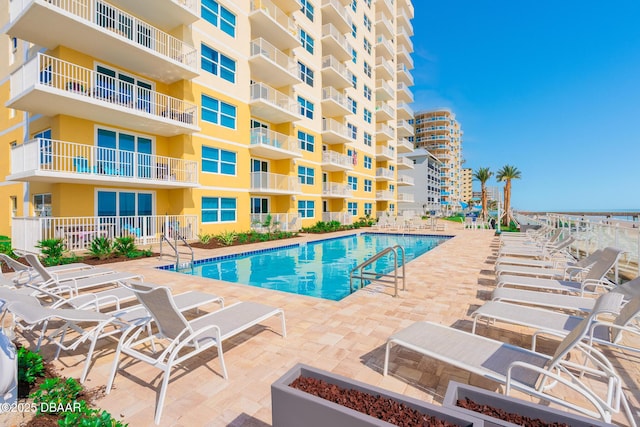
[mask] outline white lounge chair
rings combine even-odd
[[[144,329],[140,326],[131,327],[123,333],[119,341],[111,374],[106,389],[106,394],[110,392],[117,372],[121,353],[150,364],[162,370],[163,376],[154,421],[159,424],[171,372],[175,365],[179,364],[211,348],[216,348],[224,379],[228,376],[223,357],[222,342],[273,316],[281,316],[282,337],[286,336],[285,320],[283,310],[265,305],[251,302],[241,302],[212,313],[206,314],[188,322],[178,309],[175,301],[167,288],[163,287],[147,290],[132,283],[131,288],[135,291],[140,301],[150,313],[150,318],[157,324],[158,331],[154,336],[139,338]],[[166,347],[158,354],[154,350],[153,355],[149,353],[148,345],[162,341],[166,343]]]
[[[31,281],[33,283],[46,284],[54,282],[59,283],[65,281],[75,280],[106,274],[112,273],[113,269],[101,268],[75,269],[72,271],[63,270],[53,271],[48,269],[44,266],[36,255],[32,254],[25,254],[25,258],[38,275],[35,279]]]
[[[613,414],[619,412],[621,404],[631,426],[636,426],[633,414],[622,389],[622,383],[614,368],[602,353],[582,341],[588,331],[593,318],[603,312],[609,312],[611,306],[619,306],[620,295],[606,294],[598,301],[592,314],[579,323],[561,342],[553,356],[547,355],[445,326],[429,322],[417,322],[389,337],[386,346],[383,375],[388,374],[390,350],[393,345],[401,346],[505,385],[505,394],[509,394],[512,388],[561,405],[595,418],[610,422]],[[547,392],[559,383],[582,395],[596,409],[586,408],[565,400],[562,396]],[[582,379],[585,372],[592,379],[601,378],[606,392],[601,396]],[[576,353],[580,353],[592,366],[574,362]],[[571,352],[571,360],[567,359]]]
[[[473,322],[472,333],[476,332],[477,323],[485,320],[487,325],[492,324],[497,321],[529,327],[538,330],[533,334],[532,349],[535,350],[536,344],[536,337],[540,335],[550,335],[558,337],[563,337],[570,333],[584,318],[555,311],[502,302],[492,301],[485,304],[472,313]],[[608,314],[615,314],[614,320],[592,318],[592,322],[587,335],[590,345],[594,343],[640,352],[640,348],[624,345],[620,342],[624,332],[640,337],[640,327],[633,323],[640,315],[640,297],[636,297],[619,307],[611,307],[612,312]],[[619,300],[622,304],[622,294]]]
[[[31,265],[26,265],[10,257],[6,254],[0,254],[0,261],[4,262],[10,268],[17,273],[13,280],[19,282],[30,281],[34,280],[37,274]],[[57,266],[45,267],[47,271],[54,273],[62,273],[69,272],[76,270],[92,269],[96,266],[84,263],[72,263],[68,264],[60,265]]]
[[[535,258],[543,258],[555,256],[559,254],[566,253],[566,249],[574,242],[574,237],[569,237],[556,244],[546,245],[539,247],[507,246],[503,246],[499,249],[498,254],[499,257],[504,256],[515,256]]]
[[[538,266],[526,265],[506,264],[496,265],[495,271],[498,276],[504,274],[522,275],[538,277],[544,277],[564,279],[575,279],[585,274],[588,270],[602,255],[601,249],[596,251],[576,262],[568,262],[563,266],[557,265],[553,268]]]

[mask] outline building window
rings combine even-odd
[[[348,185],[353,189],[351,190],[357,191],[358,179],[357,177],[352,176],[348,176]]]
[[[372,192],[372,180],[368,179],[365,179],[364,182],[364,191],[367,192]]]
[[[395,204],[391,203],[389,205],[389,211],[393,213],[394,211],[395,213]]]
[[[364,214],[367,216],[371,216],[372,214],[372,203],[365,203],[364,206]]]
[[[202,69],[222,78],[230,82],[235,83],[236,61],[218,52],[205,44],[201,44],[201,67]]]
[[[357,75],[356,77],[353,73],[351,77],[352,83],[352,87],[355,89],[357,89]]]
[[[357,216],[358,212],[358,206],[357,202],[348,202],[348,211],[351,215],[356,216]]]
[[[389,165],[388,169],[391,171],[395,171],[395,166],[393,165]]]
[[[370,18],[365,14],[364,17],[364,25],[366,29],[370,32],[372,26]]]
[[[365,108],[364,111],[364,119],[366,123],[372,123],[372,112],[369,110]]]
[[[232,37],[235,37],[236,16],[230,11],[224,7],[219,5],[218,1],[210,0],[202,0],[201,5],[201,14],[202,18],[219,28],[224,32]]]
[[[299,30],[300,37],[300,41],[302,45],[309,53],[313,54],[314,52],[314,39],[302,29]]]
[[[314,71],[304,64],[302,62],[298,61],[299,71],[299,75],[300,79],[308,85],[312,87],[313,87],[314,83]]]
[[[315,211],[315,202],[310,200],[298,200],[298,215],[302,218],[314,218],[315,216],[314,209]]]
[[[357,38],[357,27],[355,23],[352,23],[351,26],[351,34],[353,38]]]
[[[372,145],[372,135],[367,132],[364,132],[364,144],[371,147]]]
[[[364,85],[364,96],[366,99],[370,101],[372,97],[372,91],[370,87],[366,85]]]
[[[237,156],[235,152],[228,151],[206,146],[202,146],[202,171],[204,172],[227,175],[236,175]]]
[[[47,217],[51,216],[52,212],[52,198],[50,193],[46,193],[44,194],[34,194],[34,212],[36,216]]]
[[[310,152],[314,152],[315,141],[315,137],[312,135],[302,131],[298,131],[298,136],[299,146],[301,150],[309,151]]]
[[[353,47],[352,49],[352,53],[351,51],[352,57],[352,61],[355,65],[357,62],[357,52]]]
[[[371,54],[372,50],[372,46],[368,39],[364,38],[363,44],[364,46],[364,50],[369,54]]]
[[[352,114],[357,114],[357,101],[350,97],[347,97],[347,104],[349,109],[351,110]]]
[[[355,140],[357,139],[357,134],[358,130],[357,126],[354,125],[350,123],[348,123],[347,126],[350,137]]]
[[[372,73],[372,68],[370,64],[368,62],[364,61],[364,66],[363,64],[364,70],[364,72],[367,77],[371,77]]]
[[[364,156],[364,168],[367,169],[372,169],[372,158],[368,156]]]
[[[202,223],[209,223],[232,222],[236,222],[236,213],[237,199],[233,198],[209,197],[202,197],[202,208],[201,213],[202,219]]]
[[[314,104],[306,99],[299,96],[298,97],[298,101],[301,115],[310,119],[313,119],[314,111]]]
[[[395,190],[395,185],[391,184],[390,186],[389,184],[389,190],[390,192],[394,192]]]
[[[302,166],[298,166],[298,178],[300,183],[303,184],[309,185],[313,185],[314,183],[315,170],[312,168]]]
[[[236,129],[236,108],[235,106],[205,95],[201,95],[202,113],[202,120],[232,129]]]
[[[301,0],[301,10],[304,15],[310,20],[313,22],[314,18],[314,8],[313,4],[311,4],[310,0]]]
[[[357,0],[352,0],[351,3],[351,8],[353,12],[357,12]]]
[[[372,0],[365,0],[365,2],[367,5],[370,10],[372,4]]]

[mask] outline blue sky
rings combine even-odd
[[[513,181],[513,207],[527,210],[640,209],[640,1],[632,0],[599,1],[573,0],[527,2],[514,0],[454,0],[448,1],[414,0],[415,12],[414,26],[415,96],[414,110],[419,111],[437,107],[448,107],[455,112],[464,132],[463,141],[464,168],[490,167],[494,172],[506,164],[514,165],[522,172],[522,179]],[[493,178],[488,185],[497,185]]]

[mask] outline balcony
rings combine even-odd
[[[93,185],[112,185],[143,188],[193,188],[198,186],[198,162],[130,151],[112,149],[91,145],[47,139],[34,139],[11,148],[11,174],[6,177],[8,181],[88,184]]]
[[[347,100],[344,94],[332,87],[326,87],[322,89],[322,99],[321,103],[322,107],[322,116],[329,117],[344,116],[352,113],[347,103]]]
[[[353,220],[352,215],[347,212],[322,212],[322,221],[326,222],[337,221],[344,225],[348,225],[352,224]]]
[[[251,172],[251,178],[250,193],[256,194],[273,195],[290,195],[301,194],[301,185],[298,181],[298,178],[294,176],[278,174],[266,172]]]
[[[109,3],[127,10],[132,14],[154,24],[165,31],[170,31],[179,26],[188,26],[200,19],[201,5],[201,0],[139,0],[132,2],[129,0],[110,0]]]
[[[348,198],[352,197],[353,190],[350,185],[330,182],[322,182],[322,197],[327,198]]]
[[[387,190],[383,190],[381,191],[377,191],[376,194],[376,200],[379,201],[393,201],[395,200],[394,193],[393,191]]]
[[[327,118],[322,118],[322,142],[329,144],[344,144],[352,142],[352,140],[345,125],[333,119]]]
[[[412,160],[406,157],[401,157],[401,156],[397,158],[397,168],[400,169],[413,169],[415,168],[414,164]]]
[[[299,76],[299,68],[297,62],[288,55],[278,49],[263,38],[259,38],[251,41],[249,62],[251,69],[251,76],[252,80],[266,83],[276,87],[281,87],[296,84],[302,82]]]
[[[330,150],[322,152],[322,162],[321,164],[323,171],[348,171],[353,170],[354,166],[353,157]]]
[[[321,9],[323,18],[323,22],[331,23],[343,34],[351,31],[352,21],[345,8],[338,0],[322,0]]]
[[[399,82],[403,82],[407,85],[409,86],[413,86],[414,84],[414,79],[409,68],[404,64],[401,63],[397,65],[398,79]]]
[[[414,186],[415,184],[414,179],[415,178],[404,175],[399,175],[397,181],[397,185],[400,186]]]
[[[394,171],[390,170],[386,168],[377,168],[376,171],[376,179],[379,181],[391,181],[395,179],[394,176]]]
[[[404,27],[403,27],[398,26],[398,31],[396,37],[397,42],[399,46],[401,45],[405,47],[409,52],[413,52],[414,48],[413,44],[410,38],[411,37]]]
[[[376,3],[376,10],[381,11],[383,11],[387,13],[387,15],[392,16],[395,12],[395,8],[392,0],[378,0],[374,3]]]
[[[198,107],[194,104],[119,80],[53,57],[39,53],[32,59],[14,71],[10,77],[10,98],[6,105],[7,107],[53,117],[62,114],[130,129],[165,136],[171,136],[199,131],[198,122]]]
[[[10,2],[11,18],[6,31],[14,37],[51,49],[61,45],[92,56],[96,54],[96,47],[99,46],[99,55],[101,60],[115,64],[121,68],[131,69],[142,75],[167,83],[171,83],[183,79],[192,79],[198,75],[197,63],[199,54],[195,48],[165,32],[121,10],[106,3],[89,0],[65,0],[53,2],[44,0],[23,0]],[[173,2],[161,1],[165,5]]]
[[[413,5],[411,1],[405,1],[404,4],[403,11],[407,13],[406,14],[409,19],[413,19],[415,16],[414,6]]]
[[[399,138],[396,145],[396,150],[397,148],[398,153],[410,153],[414,151],[414,144],[406,138]]]
[[[251,84],[250,99],[251,114],[256,117],[275,124],[297,121],[302,119],[299,110],[299,105],[289,96],[265,84],[259,83]]]
[[[375,53],[376,57],[381,57],[385,59],[392,60],[395,52],[392,42],[388,40],[385,36],[380,35],[376,38]]]
[[[300,42],[298,38],[298,29],[291,17],[270,0],[251,0],[249,17],[251,25],[251,35],[253,39],[258,38],[263,38],[267,40],[279,49],[289,49],[300,46]]]
[[[375,22],[376,34],[381,34],[385,36],[389,39],[394,38],[394,32],[392,23],[384,13],[376,13]]]
[[[376,101],[386,101],[394,99],[395,95],[395,92],[390,84],[386,81],[382,79],[378,79],[376,82]]]
[[[413,125],[412,125],[406,120],[398,120],[397,123],[397,129],[398,137],[404,137],[413,136],[414,134],[414,130]]]
[[[411,37],[413,34],[412,27],[411,18],[407,13],[404,8],[400,7],[399,7],[396,15],[397,17],[397,24],[400,29],[400,27],[408,29],[408,33]]]
[[[289,14],[293,12],[297,11],[301,9],[301,4],[299,0],[276,0],[275,2],[281,10],[285,11],[284,12]]]
[[[376,73],[376,77],[387,80],[392,80],[394,75],[394,69],[392,63],[382,57],[378,56],[376,59],[376,67],[375,69]]]
[[[352,55],[351,47],[341,32],[332,24],[326,24],[322,26],[322,39],[323,53],[332,55],[341,61],[346,61],[351,59]]]
[[[413,203],[415,202],[415,198],[414,194],[403,193],[399,193],[398,196],[398,200],[396,200],[400,203]]]
[[[352,78],[353,74],[348,70],[346,66],[333,56],[328,55],[322,58],[322,80],[323,84],[334,87],[338,89],[343,89],[352,86]]]
[[[395,159],[395,151],[390,148],[391,147],[383,146],[377,146],[376,151],[376,161],[390,161]]]
[[[376,140],[379,141],[386,141],[391,140],[395,138],[395,129],[394,129],[388,125],[383,123],[381,124],[377,124],[376,129]]]
[[[397,105],[397,118],[400,119],[404,119],[408,120],[413,118],[414,116],[413,109],[405,102],[398,102]]]
[[[395,111],[388,102],[377,102],[376,105],[376,121],[387,121],[395,119]]]
[[[264,158],[277,160],[291,158],[300,158],[302,155],[297,139],[292,136],[283,134],[263,128],[255,128],[251,130],[251,134],[249,150],[252,156],[260,157]]]
[[[403,46],[399,46],[397,50],[397,58],[399,63],[403,63],[405,64],[407,68],[412,69],[414,68],[414,63],[412,58],[411,57],[411,53]]]
[[[399,101],[406,101],[404,102],[410,103],[414,102],[414,97],[412,92],[410,88],[405,83],[401,82],[400,81],[397,85],[397,96]]]

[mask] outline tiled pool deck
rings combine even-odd
[[[383,377],[384,344],[388,336],[418,320],[426,320],[470,330],[469,314],[489,297],[494,286],[493,261],[498,242],[492,231],[464,230],[456,224],[439,233],[457,236],[408,264],[406,268],[408,290],[393,298],[391,289],[377,286],[356,293],[338,302],[323,300],[163,271],[153,268],[168,263],[149,259],[111,265],[114,269],[138,271],[146,276],[144,281],[170,285],[173,291],[200,290],[224,296],[226,305],[241,301],[255,301],[283,308],[286,314],[287,338],[280,337],[278,318],[265,321],[265,328],[256,327],[223,343],[229,380],[222,379],[215,350],[202,354],[200,359],[175,372],[169,385],[161,426],[271,426],[270,384],[296,363],[301,362],[427,401],[441,402],[450,379],[494,389],[498,388],[486,380],[407,350],[393,351],[389,376]],[[96,403],[133,427],[152,425],[161,371],[146,364],[137,363],[118,373],[114,391]],[[640,358],[638,354],[607,351],[624,380],[626,393],[635,409],[639,408]],[[89,374],[87,387],[97,387],[106,384],[113,359],[114,344],[105,340],[98,348],[98,357]],[[531,330],[500,324],[493,327],[479,327],[481,334],[523,346],[530,346]],[[80,376],[85,348],[76,355],[64,353],[56,364],[66,376]],[[247,246],[197,252],[197,258],[205,258],[249,250]],[[542,349],[550,351],[554,342],[543,341]],[[251,245],[256,248],[271,247],[274,242]],[[619,413],[614,420],[624,425],[627,421]],[[44,354],[51,355],[53,346],[48,346]],[[566,399],[575,400],[576,396],[567,395]]]

